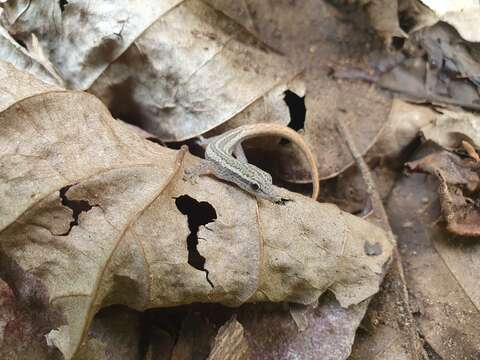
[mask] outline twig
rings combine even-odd
[[[388,218],[387,214],[371,173],[365,161],[357,148],[350,131],[344,122],[344,119],[351,115],[346,114],[344,118],[340,117],[337,124],[337,128],[340,134],[344,139],[356,163],[359,168],[367,189],[367,193],[370,199],[373,208],[373,212],[377,218],[377,222],[387,233],[393,243],[396,243]],[[409,299],[408,290],[406,284],[405,276],[400,254],[397,247],[395,245],[393,263],[401,281],[401,294],[404,308],[407,314],[407,320],[408,324],[406,327],[413,342],[414,342],[415,352],[425,359],[429,359],[415,326],[416,323],[413,317]]]

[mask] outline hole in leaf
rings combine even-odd
[[[287,126],[296,131],[304,128],[305,119],[306,117],[305,96],[301,97],[289,90],[284,91],[284,100],[289,109],[290,121]],[[286,139],[282,139],[281,144],[286,144],[290,142]]]
[[[175,203],[178,210],[183,214],[187,216],[190,233],[187,237],[188,263],[193,267],[198,270],[205,272],[207,281],[213,289],[214,285],[209,278],[209,273],[207,269],[205,269],[205,263],[206,259],[199,253],[197,248],[198,242],[198,230],[201,225],[205,225],[217,219],[217,215],[215,209],[207,202],[199,202],[193,198],[187,195],[182,195],[175,199]]]
[[[401,50],[403,48],[405,41],[405,39],[401,37],[397,37],[395,35],[392,39],[392,44],[393,48],[397,50]]]
[[[69,229],[64,233],[58,236],[67,236],[70,232],[74,226],[78,225],[78,220],[79,216],[82,212],[86,212],[98,205],[90,205],[89,201],[83,200],[69,200],[66,194],[73,185],[68,185],[62,188],[61,188],[59,192],[61,200],[61,204],[69,208],[73,211],[72,215],[73,219],[70,223]]]
[[[66,0],[59,0],[59,5],[62,12],[64,11],[65,7],[68,3],[68,1]]]

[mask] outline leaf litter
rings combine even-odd
[[[44,323],[22,338],[47,359],[62,356],[86,359],[107,356],[125,359],[153,358],[162,353],[173,358],[225,357],[224,344],[243,344],[233,356],[249,358],[289,358],[293,353],[334,359],[349,357],[357,327],[369,307],[353,346],[352,358],[475,357],[477,343],[463,319],[473,311],[467,303],[476,301],[473,275],[477,218],[478,150],[475,114],[452,106],[478,111],[477,70],[476,29],[458,5],[447,13],[430,2],[390,1],[271,3],[250,0],[241,4],[192,1],[164,1],[160,7],[120,5],[109,2],[93,9],[84,0],[59,3],[12,1],[3,4],[4,41],[0,43],[0,58],[52,85],[46,85],[3,64],[0,109],[8,126],[3,129],[1,179],[6,180],[2,195],[10,206],[0,208],[2,246],[0,271],[8,298],[23,306],[19,311],[27,320],[32,301],[39,304]],[[392,243],[384,232],[327,204],[312,204],[299,194],[285,207],[275,208],[225,184],[206,177],[195,188],[181,181],[182,170],[197,161],[188,152],[168,150],[138,137],[178,142],[206,132],[219,133],[244,123],[279,122],[299,131],[317,154],[325,191],[333,190],[334,197],[323,196],[387,229],[379,195],[371,196],[375,185],[364,165],[360,172],[351,168],[364,154],[384,200],[397,181],[390,203],[396,201],[390,220],[401,239],[414,220],[397,223],[409,210],[408,193],[393,201],[404,179],[398,180],[401,165],[423,138],[437,144],[434,152],[409,161],[410,169],[434,174],[425,181],[436,188],[440,206],[435,218],[416,227],[436,230],[414,243],[413,254],[401,245],[379,295],[369,304],[386,272]],[[276,175],[280,183],[307,193],[308,171],[289,144],[279,139],[253,140],[247,147],[248,158]],[[180,328],[150,326],[147,340],[138,337],[150,309],[208,301],[232,306],[260,301],[301,303],[272,312],[259,305],[242,305],[239,310],[211,310],[227,314],[210,323],[197,314],[186,318]],[[455,295],[444,296],[436,281],[424,283],[411,266],[418,247],[433,261],[428,277],[451,276],[446,285],[463,289],[466,301],[455,302]],[[6,355],[19,341],[18,333],[9,331],[14,323],[25,329],[29,321],[16,321],[7,300],[0,333]],[[87,90],[100,98],[116,116],[142,127],[143,131],[114,120],[95,97],[66,89]],[[350,149],[357,148],[352,157],[336,124],[346,113]],[[392,98],[381,89],[389,89],[410,102]],[[459,321],[455,328],[447,328],[452,315]],[[432,331],[432,319],[438,319],[439,331]],[[324,341],[307,343],[321,333]],[[431,240],[438,257],[426,244]],[[23,347],[19,359],[30,351]],[[435,201],[435,190],[427,198]]]
[[[5,146],[1,167],[9,171],[3,174],[2,204],[16,204],[1,208],[2,220],[1,243],[5,258],[34,276],[47,296],[45,306],[63,314],[63,324],[55,324],[47,336],[48,342],[60,349],[66,358],[71,358],[79,351],[95,313],[105,305],[122,304],[138,310],[200,302],[217,302],[231,306],[260,301],[312,303],[329,288],[343,307],[358,303],[376,292],[393,245],[381,230],[329,204],[316,203],[300,195],[287,195],[295,200],[282,207],[263,201],[258,203],[247,194],[210,178],[201,179],[198,187],[182,180],[182,169],[196,161],[183,151],[173,151],[144,140],[113,119],[101,103],[89,94],[51,89],[42,93],[22,98],[3,111],[2,142]],[[190,220],[206,211],[194,207],[202,205],[215,209],[216,216],[194,226]],[[381,244],[382,252],[374,257],[364,253],[365,242],[372,239]],[[195,249],[204,259],[203,269],[193,265],[189,255]],[[186,193],[190,198],[190,214],[178,202]],[[199,239],[195,247],[187,243],[193,233]],[[3,72],[16,72],[13,67],[4,65]],[[321,224],[308,213],[323,217]]]

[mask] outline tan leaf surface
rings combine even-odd
[[[43,16],[46,5],[41,1],[24,8],[17,6],[12,9],[7,7],[3,21],[10,31],[22,34],[32,32],[39,33],[39,41],[49,52],[49,57],[66,81],[69,88],[90,91],[103,100],[117,117],[127,120],[137,120],[145,130],[153,133],[165,141],[180,141],[202,134],[236,115],[280,84],[294,77],[298,71],[281,56],[248,34],[242,27],[200,0],[169,0],[158,3],[144,0],[135,2],[127,1],[105,1],[92,7],[89,0],[69,2],[58,17]],[[56,26],[48,22],[62,24]]]
[[[48,334],[48,341],[59,348],[67,358],[73,357],[83,342],[91,321],[98,309],[111,304],[123,304],[139,310],[200,302],[217,302],[234,307],[248,301],[284,301],[312,303],[328,288],[332,291],[343,307],[358,303],[376,292],[393,247],[382,230],[329,204],[320,204],[300,195],[284,194],[295,201],[283,206],[257,200],[237,188],[205,176],[195,186],[182,180],[184,166],[190,166],[199,160],[181,151],[173,151],[142,139],[120,122],[114,120],[101,102],[89,94],[50,89],[46,87],[44,92],[20,97],[0,113],[0,146],[2,153],[0,168],[0,242],[3,256],[39,282],[49,307],[62,313],[65,320]],[[10,65],[1,64],[6,78],[21,79],[21,74]],[[367,244],[375,244],[381,250],[374,255],[366,253]],[[15,82],[8,93],[15,93]]]

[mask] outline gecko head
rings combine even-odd
[[[240,187],[259,198],[263,198],[275,203],[284,203],[285,199],[277,195],[272,182],[272,178],[270,174],[252,165],[248,164],[250,169],[249,173],[245,180]]]

